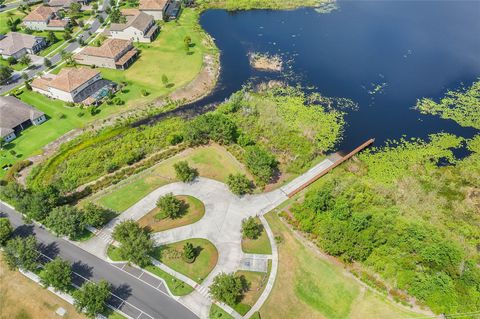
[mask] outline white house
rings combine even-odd
[[[0,55],[4,58],[13,57],[18,60],[21,57],[26,54],[35,54],[48,45],[44,37],[35,36],[16,32],[10,32],[5,35],[0,35]]]
[[[57,75],[47,74],[34,79],[31,84],[32,90],[53,98],[68,102],[80,103],[86,100],[100,88],[96,85],[102,78],[101,73],[93,69],[84,67],[78,68],[63,68]]]
[[[82,49],[79,53],[74,56],[75,60],[80,64],[89,65],[114,69],[119,69],[123,70],[128,68],[138,56],[138,51],[135,49],[131,40],[115,39],[110,38],[105,40],[100,47],[96,47],[88,46]]]
[[[112,38],[119,39],[130,40],[136,42],[151,42],[159,32],[159,28],[153,17],[137,9],[124,9],[120,11],[126,19],[126,23],[112,23],[110,27],[110,35]]]
[[[28,28],[34,30],[41,31],[45,30],[58,31],[63,31],[68,24],[68,21],[66,20],[59,19],[57,15],[58,8],[49,7],[41,5],[30,12],[23,20],[23,24]]]
[[[46,121],[46,117],[44,113],[23,102],[15,97],[11,96],[0,96],[0,137],[4,139],[4,141],[9,142],[16,138],[19,132],[33,125],[38,125]]]

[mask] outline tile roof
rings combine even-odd
[[[30,12],[23,20],[26,21],[45,21],[49,19],[53,13],[55,13],[57,10],[51,7],[46,7],[48,6],[41,5]]]
[[[65,20],[54,19],[50,20],[47,26],[50,27],[66,27],[68,23],[68,21],[66,20]]]
[[[54,88],[66,92],[71,92],[79,87],[100,73],[99,71],[90,68],[82,67],[79,68],[64,68],[55,76],[50,75],[49,77],[44,76],[34,79],[31,84],[33,88],[34,87],[45,90],[45,88]]]
[[[8,32],[3,38],[0,34],[0,53],[6,55],[11,55],[25,48],[33,49],[33,47],[41,37],[26,34],[15,32]]]
[[[28,120],[33,120],[45,114],[13,96],[0,96],[0,136],[3,137],[13,132],[13,128],[22,123]]]
[[[56,7],[61,7],[59,6],[66,7],[71,7],[69,6],[73,3],[75,3],[78,1],[72,0],[50,0],[48,3],[49,6]]]
[[[132,43],[132,41],[128,40],[110,38],[106,40],[100,47],[95,47],[89,46],[84,48],[79,54],[94,56],[101,57],[112,58],[112,59],[116,58],[118,54],[119,54],[129,47]]]
[[[126,23],[112,23],[110,27],[110,31],[122,31],[126,29],[131,26],[132,27],[143,32],[153,20],[153,17],[137,9],[124,9],[120,11],[124,17],[128,18]]]
[[[164,10],[165,7],[169,0],[140,0],[139,5],[139,9],[142,10]]]

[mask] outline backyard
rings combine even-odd
[[[131,206],[157,188],[171,182],[177,181],[173,167],[175,163],[185,160],[189,162],[190,165],[198,170],[200,176],[209,178],[224,182],[229,174],[242,173],[246,173],[245,168],[224,148],[215,144],[210,145],[187,150],[158,164],[150,169],[129,178],[94,198],[92,200],[108,208],[121,212]]]

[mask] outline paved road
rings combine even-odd
[[[15,72],[12,76],[9,83],[4,85],[0,85],[0,94],[5,93],[23,84],[24,80],[21,76],[21,72]],[[81,38],[85,41],[90,37],[89,31],[92,35],[99,29],[101,25],[98,19],[94,19],[94,20],[90,26],[90,29],[82,32],[76,38],[77,40]],[[37,75],[39,72],[47,70],[43,64],[38,66],[33,66],[25,72],[29,75],[30,79]],[[75,41],[63,49],[67,52],[72,52],[81,46]],[[57,63],[61,62],[61,56],[59,51],[58,53],[48,59],[52,62],[52,65],[56,65]],[[6,5],[15,7],[22,3],[22,2],[14,3]],[[109,1],[108,0],[104,0],[103,5],[104,9],[108,5]],[[107,14],[103,12],[99,14],[105,19],[107,18]],[[5,8],[1,8],[0,11],[5,11]]]
[[[95,281],[102,279],[109,281],[114,287],[113,293],[128,302],[121,305],[121,310],[135,318],[146,319],[146,318],[165,319],[197,319],[196,315],[172,298],[164,293],[148,285],[134,277],[112,265],[88,253],[67,241],[56,237],[38,226],[28,225],[24,223],[20,214],[1,203],[0,204],[0,211],[9,218],[13,226],[17,227],[16,232],[19,234],[24,234],[35,233],[38,241],[41,245],[41,252],[50,257],[54,257],[57,255],[72,262],[74,271],[82,276]],[[112,306],[119,306],[122,302],[111,300]],[[139,312],[139,308],[143,313]]]

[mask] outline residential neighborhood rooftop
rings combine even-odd
[[[169,0],[140,0],[139,5],[139,9],[142,10],[164,10],[165,7]]]
[[[81,86],[101,72],[90,68],[82,67],[79,68],[65,68],[60,71],[57,75],[51,75],[43,76],[35,79],[31,82],[32,87],[37,87],[41,89],[44,89],[49,87],[52,88],[67,92],[71,92]]]
[[[30,12],[23,20],[26,21],[44,21],[48,19],[51,15],[57,11],[57,9],[50,7],[42,5],[41,5]]]
[[[35,36],[17,32],[10,32],[3,36],[0,34],[0,54],[7,55],[13,54],[25,48],[30,48],[34,47],[40,37]]]
[[[129,27],[133,27],[139,30],[145,30],[149,25],[153,19],[153,17],[137,9],[123,9],[121,11],[122,15],[126,17],[127,21],[126,23],[112,23],[110,27],[110,31],[121,31],[126,29]]]
[[[8,135],[13,132],[15,127],[19,125],[28,120],[33,120],[45,114],[13,96],[0,96],[0,137],[4,137]]]
[[[129,47],[132,41],[128,40],[110,38],[105,40],[101,46],[97,47],[89,46],[84,48],[81,52],[81,54],[102,57],[111,58],[115,58],[118,54],[122,52]]]

